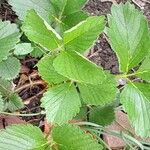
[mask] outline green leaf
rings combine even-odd
[[[17,55],[26,55],[32,52],[33,50],[33,46],[32,48],[31,43],[19,43],[21,44],[17,44],[15,47],[14,54]]]
[[[62,16],[65,8],[66,6],[67,0],[58,0],[60,1],[56,0],[51,0],[51,2],[56,12],[56,16],[54,16],[61,19]]]
[[[3,112],[4,110],[4,101],[0,92],[0,112]]]
[[[100,106],[96,107],[92,108],[92,109],[89,114],[90,114],[89,117],[90,122],[91,122],[104,126],[106,126],[110,124],[114,121],[115,117],[114,108],[113,106],[107,106],[103,107]]]
[[[118,57],[120,64],[120,71],[125,72],[127,72],[132,68],[138,65],[148,53],[150,49],[149,44],[150,46],[150,39],[148,27],[148,23],[146,19],[143,14],[133,7],[135,6],[130,4],[131,3],[127,3],[125,4],[113,5],[111,10],[111,14],[108,18],[109,22],[109,27],[107,31],[107,35],[109,36],[111,45],[113,49],[116,53]]]
[[[54,11],[52,6],[50,0],[39,0],[41,1],[33,0],[25,0],[27,1],[19,0],[8,0],[9,4],[11,5],[13,9],[16,13],[20,20],[24,20],[26,16],[27,11],[33,9],[41,15],[39,16],[41,16],[49,23],[51,23],[53,21],[51,13],[52,14],[54,14]]]
[[[26,18],[23,24],[22,29],[25,33],[26,35],[29,39],[30,40],[42,46],[48,50],[53,50],[59,47],[61,47],[60,46],[62,39],[50,25],[37,14],[34,10],[29,10],[31,11],[28,11]]]
[[[14,93],[10,93],[9,97],[8,95],[6,102],[5,100],[5,109],[7,109],[12,112],[13,112],[20,109],[24,107],[23,101],[22,100],[18,95]]]
[[[11,82],[0,78],[0,92],[3,98],[4,102],[4,110],[8,109],[9,110],[13,112],[14,111],[20,109],[24,107],[24,105],[21,98],[15,93],[14,92],[13,87]]]
[[[32,44],[33,50],[30,54],[31,56],[36,58],[40,58],[46,53],[42,48],[35,44]]]
[[[81,10],[87,1],[88,0],[58,0],[60,1],[56,0],[51,0],[52,3],[54,7],[57,12],[59,18],[70,15],[71,14],[72,14]]]
[[[61,23],[63,30],[69,29],[70,28],[74,26],[80,22],[81,21],[85,20],[88,16],[88,15],[81,10],[82,8],[85,4],[87,0],[58,0],[60,1],[56,0],[51,0],[52,3],[54,7],[56,12],[55,17],[55,26],[54,24],[55,29],[58,28],[62,28],[58,25]]]
[[[58,57],[54,60],[54,64],[53,65],[56,71],[60,74],[70,79],[71,80],[81,83],[86,83],[93,84],[97,85],[102,83],[105,79],[105,74],[102,69],[78,53],[73,51],[62,51]]]
[[[90,17],[89,17],[85,20],[81,22],[72,28],[66,31],[65,30],[64,37],[64,43],[66,50],[71,50],[76,51],[82,53],[87,50],[91,48],[92,47],[99,36],[103,31],[105,26],[105,18],[102,16],[92,16]]]
[[[4,60],[1,62],[0,63],[0,77],[4,79],[9,79],[7,80],[13,79],[19,74],[20,70],[20,63],[18,59],[14,57],[8,57],[8,59]]]
[[[76,25],[82,21],[87,19],[88,15],[84,12],[80,10],[81,11],[75,12],[69,15],[64,18],[62,24],[63,22],[64,30],[67,30],[71,28]]]
[[[55,123],[60,125],[61,124],[66,123],[74,117],[80,110],[81,105],[80,98],[74,85],[70,85],[70,83],[65,83],[67,84],[62,84],[58,86],[51,88],[45,93],[41,101],[42,101],[42,108],[43,106],[46,110],[46,116],[49,122],[51,123]]]
[[[55,56],[46,56],[40,60],[37,65],[38,67],[39,74],[41,75],[42,79],[46,81],[47,83],[52,84],[52,83],[57,84],[62,82],[66,80],[66,78],[56,72],[53,66],[53,61],[55,58]]]
[[[2,95],[3,96],[9,96],[10,92],[11,90],[12,92],[12,83],[11,82],[0,78],[0,92]]]
[[[111,76],[106,79],[105,80],[102,84],[97,85],[85,84],[78,84],[79,89],[81,96],[83,100],[86,104],[95,105],[99,105],[103,106],[107,104],[109,104],[115,100],[118,89],[117,91],[117,85],[116,81],[113,76]]]
[[[83,131],[78,127],[74,125],[69,125],[69,124],[67,125],[59,126],[53,129],[52,131],[52,135],[53,139],[57,144],[59,150],[102,150],[103,148],[97,141],[93,139],[91,135],[89,135]]]
[[[150,81],[150,55],[148,55],[142,63],[142,64],[137,72],[135,72],[135,76],[136,75],[141,78],[145,80]]]
[[[80,11],[84,6],[88,0],[67,0],[67,2],[65,6],[64,13],[63,11],[64,16],[67,16],[76,12]]]
[[[12,24],[8,21],[4,21],[3,23],[0,19],[0,52],[1,50],[0,57],[0,62],[9,55],[10,50],[12,50],[15,46],[18,41],[19,43],[19,39],[20,37],[19,31],[16,24]]]
[[[82,105],[81,109],[80,107],[80,112],[72,119],[75,120],[83,120],[81,121],[86,120],[87,120],[88,109],[86,105]]]
[[[45,150],[46,148],[50,148],[47,150],[51,150],[51,149],[47,140],[44,136],[40,129],[31,125],[27,124],[28,125],[18,125],[8,126],[7,128],[0,131],[0,150]]]
[[[133,127],[134,127],[137,134],[142,137],[150,137],[150,91],[150,84],[138,83],[131,83],[127,85],[121,94],[121,103],[122,103],[124,108],[128,115],[130,121]]]

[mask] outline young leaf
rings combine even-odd
[[[109,22],[109,27],[107,31],[107,35],[109,36],[113,50],[115,51],[118,57],[120,64],[120,70],[123,72],[128,72],[131,68],[135,67],[138,63],[142,61],[145,56],[147,55],[150,48],[149,46],[150,44],[150,39],[147,21],[143,14],[136,9],[135,10],[134,6],[127,2],[126,4],[113,5],[111,10],[111,14],[108,18]]]
[[[65,83],[67,84],[62,84],[58,86],[51,88],[45,93],[41,101],[42,101],[42,108],[43,106],[46,110],[46,113],[48,121],[52,123],[61,124],[66,123],[74,117],[80,110],[81,105],[80,98],[74,85],[70,85],[70,83]]]
[[[56,72],[53,66],[53,61],[55,58],[55,56],[46,56],[40,60],[37,65],[38,67],[39,74],[41,75],[42,79],[44,79],[47,83],[52,84],[52,83],[57,84],[62,82],[66,80],[66,78]]]
[[[150,55],[148,55],[142,63],[142,64],[139,69],[135,74],[139,77],[145,80],[150,81]]]
[[[39,128],[33,126],[28,124],[29,125],[18,125],[8,126],[6,129],[0,130],[0,150],[46,150],[44,149],[49,148],[48,150],[52,150],[51,149],[49,146],[49,142],[45,139],[43,134]]]
[[[113,106],[109,106],[103,107],[100,106],[96,107],[92,108],[92,109],[89,114],[90,114],[89,117],[90,122],[91,122],[104,126],[106,126],[110,124],[114,121],[115,117],[114,108]]]
[[[64,37],[64,43],[66,50],[71,50],[76,51],[82,53],[91,47],[97,39],[100,34],[102,33],[105,26],[105,18],[101,16],[93,16],[89,17],[85,20],[81,22],[72,28],[66,31],[65,30]]]
[[[15,47],[14,54],[17,55],[26,55],[32,52],[33,50],[33,46],[32,48],[31,43],[19,43],[21,44],[17,44]]]
[[[0,52],[1,50],[0,57],[0,62],[9,55],[9,51],[13,49],[15,46],[17,42],[19,42],[20,35],[16,25],[15,24],[11,24],[9,21],[4,21],[3,23],[0,19]]]
[[[4,79],[9,79],[7,80],[13,79],[19,74],[20,68],[20,63],[18,59],[14,57],[8,57],[8,59],[4,60],[1,62],[0,63],[0,77]]]
[[[133,126],[134,127],[137,134],[142,137],[150,137],[150,91],[150,84],[138,83],[131,83],[127,85],[121,94],[121,103],[122,103],[124,108],[127,113],[130,120]]]
[[[81,96],[83,100],[86,104],[95,105],[99,105],[103,106],[107,104],[109,104],[114,101],[117,93],[117,85],[115,80],[113,76],[112,76],[108,78],[103,82],[104,83],[98,85],[84,84],[78,84],[78,85],[80,92]]]
[[[54,14],[54,10],[51,4],[50,0],[39,0],[41,1],[33,0],[8,0],[9,4],[11,5],[13,9],[16,13],[20,20],[24,20],[26,15],[27,11],[33,9],[41,15],[39,16],[41,16],[49,23],[51,23],[53,20],[52,14]]]
[[[26,35],[29,39],[30,40],[42,46],[48,50],[53,50],[59,47],[61,47],[60,46],[62,39],[50,25],[37,14],[34,10],[31,10],[27,12],[27,15],[22,27],[22,29],[25,33]]]
[[[52,134],[53,140],[57,143],[58,149],[63,150],[101,150],[103,149],[102,145],[98,144],[98,142],[96,140],[92,139],[92,136],[87,134],[78,127],[74,125],[65,124],[67,125],[59,126],[57,127],[52,130]]]
[[[97,85],[102,83],[105,79],[105,74],[103,70],[99,67],[78,53],[74,51],[64,51],[54,60],[54,64],[53,64],[56,71],[60,74],[70,79],[71,80],[81,83],[87,83]]]

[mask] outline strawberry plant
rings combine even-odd
[[[40,129],[31,125],[16,125],[8,127],[4,130],[0,130],[0,150],[5,149],[9,150],[13,149],[22,150],[34,149],[39,150],[48,150],[52,149],[69,150],[67,149],[80,150],[96,150],[105,149],[105,144],[100,139],[99,134],[110,134],[122,138],[130,145],[134,145],[144,150],[146,146],[142,145],[143,143],[124,133],[114,132],[104,128],[115,120],[115,107],[119,107],[120,103],[125,112],[128,114],[129,119],[137,134],[143,138],[150,137],[150,96],[149,92],[150,70],[149,64],[150,56],[150,37],[148,23],[146,19],[142,13],[136,9],[129,3],[112,5],[111,14],[107,16],[107,20],[104,16],[89,16],[81,10],[87,0],[63,0],[59,1],[55,0],[44,0],[38,3],[34,0],[21,1],[17,0],[8,0],[13,7],[22,22],[21,30],[28,39],[28,41],[19,41],[20,35],[16,25],[9,22],[0,22],[1,26],[0,31],[1,35],[0,44],[2,51],[0,58],[0,114],[16,115],[5,111],[8,110],[12,112],[23,107],[21,99],[17,96],[16,91],[12,88],[12,84],[11,80],[14,79],[19,72],[19,61],[16,59],[20,56],[25,55],[34,51],[34,46],[40,47],[43,51],[42,56],[37,65],[39,73],[42,79],[47,83],[48,87],[41,100],[41,106],[44,110],[38,114],[45,114],[48,122],[53,126],[50,132],[45,137],[42,133]],[[86,58],[84,54],[92,47],[101,33],[105,34],[112,48],[118,57],[120,74],[114,75],[93,63]],[[124,80],[125,84],[119,90],[117,87],[117,81]],[[35,115],[37,114],[18,114],[21,116]],[[77,126],[84,126],[83,130]],[[108,25],[105,24],[108,19]]]

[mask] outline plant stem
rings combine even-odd
[[[46,112],[42,111],[38,113],[28,114],[22,114],[12,113],[4,112],[0,112],[0,114],[8,115],[12,116],[16,116],[27,117],[31,117],[29,116],[33,117],[31,116],[37,116],[42,114],[46,114],[44,113]]]
[[[126,74],[116,75],[117,78],[127,78],[133,76],[137,76],[135,75],[142,74],[147,72],[149,71],[143,71],[141,72],[135,72],[130,74]]]

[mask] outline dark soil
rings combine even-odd
[[[145,14],[150,24],[150,0],[148,4],[147,2],[144,9],[144,14]]]
[[[13,11],[12,10],[10,6],[7,2],[7,0],[0,0],[0,19],[5,20],[10,20],[11,22],[15,22],[15,21],[17,17]]]
[[[117,58],[113,51],[112,50],[109,44],[103,35],[98,40],[94,47],[90,50],[90,52],[88,56],[89,59],[98,65],[101,65],[105,70],[109,70],[110,72],[114,74],[119,73],[119,70]],[[98,0],[90,0],[86,5],[84,9],[89,13],[92,15],[96,15],[100,16],[102,15],[106,15],[111,12],[110,11],[112,3],[110,2],[102,2]]]

